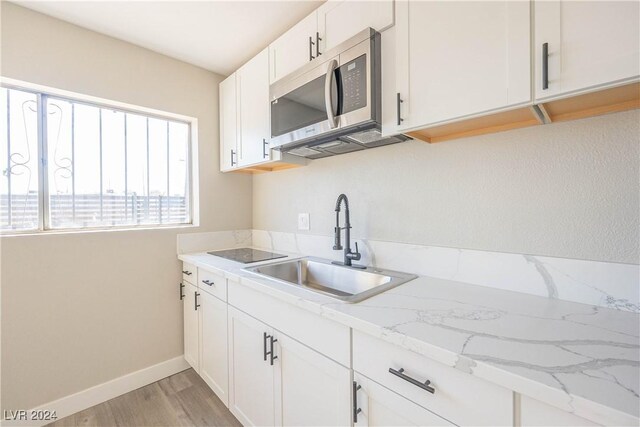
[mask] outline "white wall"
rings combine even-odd
[[[311,234],[329,235],[333,233],[335,200],[340,193],[346,193],[350,201],[354,237],[429,245],[629,263],[639,263],[639,182],[640,110],[569,122],[554,124],[434,144],[412,142],[312,161],[307,167],[254,176],[253,186],[253,225],[255,229],[294,232],[298,212],[310,212]]]
[[[219,173],[218,132],[218,84],[223,77],[133,45],[89,31],[9,3],[1,2],[1,76],[199,118],[199,151],[201,226],[193,229],[170,229],[5,237],[0,242],[2,352],[2,409],[28,409],[182,354],[182,305],[178,298],[180,267],[176,257],[176,237],[178,233],[251,228],[251,176]]]

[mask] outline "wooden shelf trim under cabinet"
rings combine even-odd
[[[231,172],[237,173],[254,174],[272,172],[294,168],[304,166],[304,164],[297,164],[282,163],[278,164],[259,166],[261,165],[249,166],[233,170]]]
[[[416,131],[408,132],[408,135],[416,139],[431,143],[498,132],[525,127],[543,124],[542,119],[533,106],[524,107],[459,121],[436,126]]]
[[[640,82],[633,83],[541,103],[535,106],[529,106],[472,118],[409,132],[409,136],[422,141],[432,143],[498,132],[548,123],[567,121],[640,108]]]
[[[549,123],[573,120],[634,109],[640,108],[640,83],[633,83],[556,100],[540,104],[539,106],[546,119]]]

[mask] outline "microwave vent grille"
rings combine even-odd
[[[343,139],[349,139],[370,148],[393,144],[405,141],[411,139],[411,138],[401,134],[387,137],[383,137],[381,133],[378,129],[373,129],[364,131],[351,134]]]
[[[368,144],[373,143],[381,139],[381,134],[379,130],[375,129],[371,129],[366,131],[354,133],[349,135],[348,137],[356,142],[367,145]]]

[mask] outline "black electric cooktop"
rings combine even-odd
[[[284,258],[288,255],[284,255],[250,248],[239,248],[237,249],[233,249],[207,252],[208,254],[228,259],[245,264],[281,258]]]

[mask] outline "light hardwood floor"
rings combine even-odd
[[[200,377],[191,369],[187,370],[82,411],[57,421],[46,427],[54,427],[97,426],[101,427],[122,426],[130,427],[151,426],[242,426]]]

